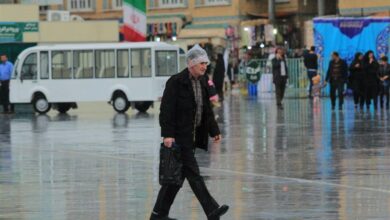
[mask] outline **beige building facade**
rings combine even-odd
[[[352,0],[354,1],[348,0],[339,0],[339,10],[341,15],[344,16],[370,16],[374,15],[381,16],[390,16],[390,1],[388,0]]]
[[[118,30],[119,24],[117,20],[91,21],[69,21],[46,21],[46,19],[42,19],[42,14],[38,5],[28,4],[0,4],[0,52],[7,54],[11,61],[14,62],[19,53],[26,48],[39,44],[54,43],[72,43],[95,42],[119,42]]]
[[[234,52],[243,47],[255,47],[261,44],[268,45],[287,45],[291,47],[302,47],[301,42],[303,42],[303,32],[302,28],[305,21],[311,19],[317,15],[317,1],[295,0],[275,0],[276,22],[272,26],[268,20],[268,0],[175,0],[171,1],[151,0],[146,2],[148,3],[148,23],[152,25],[157,25],[160,21],[164,23],[177,23],[179,27],[177,35],[173,38],[171,36],[164,36],[164,31],[161,33],[155,31],[148,32],[152,39],[158,38],[170,41],[174,39],[181,47],[186,49],[196,43],[205,44],[230,49]],[[331,8],[332,4],[329,3],[327,8]],[[156,29],[152,27],[147,30]]]
[[[318,15],[318,0],[275,0],[275,22],[271,27],[268,18],[268,0],[146,0],[147,8],[147,32],[148,40],[153,41],[159,40],[177,44],[185,50],[197,43],[210,46],[214,48],[229,48],[233,50],[242,47],[272,44],[284,45],[290,48],[300,48],[304,46],[310,46],[310,39],[306,35],[312,32],[307,22]],[[40,33],[25,33],[24,41],[33,42],[78,41],[84,42],[119,41],[118,33],[123,19],[122,0],[55,0],[56,4],[35,6],[22,4],[18,6],[17,12],[7,9],[3,6],[0,7],[0,18],[4,21],[30,21],[39,22]],[[325,15],[333,15],[339,13],[346,16],[353,15],[360,15],[385,14],[390,12],[390,4],[388,0],[339,0],[337,5],[337,0],[326,0]],[[64,11],[67,16],[56,17],[55,22],[48,22],[56,10]],[[18,0],[19,3],[24,3],[28,0]]]
[[[268,0],[146,0],[147,7],[148,25],[147,30],[148,40],[157,40],[166,41],[180,45],[185,50],[197,43],[212,45],[212,47],[231,48],[238,48],[265,41],[265,32],[273,29],[264,30],[264,25],[268,25]],[[302,36],[299,29],[305,20],[310,19],[316,15],[317,11],[316,1],[298,0],[275,0],[277,22],[274,28],[279,29],[276,37],[276,41],[271,44],[283,44],[287,41],[291,47],[299,47]],[[62,0],[63,4],[51,6],[45,9],[54,10],[64,10],[69,11],[71,15],[77,15],[81,17],[85,20],[118,20],[121,24],[123,15],[122,16],[121,1],[117,0],[98,0],[94,1],[82,0]],[[255,34],[244,31],[244,27],[253,27]],[[41,19],[45,19],[45,14],[43,11]]]
[[[147,30],[148,40],[159,40],[166,41],[178,44],[185,50],[195,43],[208,44],[218,47],[237,48],[266,41],[264,32],[274,28],[264,30],[264,25],[268,25],[268,0],[146,0],[147,7],[148,25]],[[310,19],[317,14],[317,1],[297,0],[275,0],[276,12],[276,21],[275,28],[278,29],[274,44],[284,44],[286,41],[290,47],[301,47],[300,43],[303,35],[300,29],[306,20]],[[68,12],[72,20],[104,20],[112,20],[121,23],[123,18],[122,7],[122,0],[55,0],[63,4],[43,5],[40,6],[40,20],[46,20],[50,11],[63,10]],[[255,34],[244,31],[244,27],[252,27]],[[327,5],[331,8],[334,0],[330,0]],[[27,0],[18,0],[24,2]]]
[[[39,6],[37,5],[11,4],[0,4],[0,25],[8,23],[14,24],[14,29],[11,25],[9,30],[14,30],[15,39],[12,40],[11,33],[8,33],[8,39],[7,41],[2,38],[6,34],[0,32],[0,43],[8,43],[12,42],[27,43],[60,43],[83,42],[118,42],[118,20],[96,21],[45,21],[40,19]],[[24,27],[20,29],[20,25],[24,25]],[[29,29],[25,27],[34,27]],[[21,33],[16,33],[17,30]]]
[[[155,0],[153,1],[148,1],[148,18],[149,30],[153,30],[154,26],[168,26],[172,24],[176,27],[175,33],[169,35],[162,31],[154,31],[149,32],[150,39],[161,38],[170,41],[176,41],[175,43],[180,45],[185,50],[194,44],[198,43],[212,45],[215,47],[227,47],[227,43],[238,43],[238,30],[241,20],[243,20],[243,14],[240,8],[240,3],[243,1],[235,0],[180,0],[175,4],[165,4],[170,2]],[[160,17],[165,17],[165,20],[160,23]]]

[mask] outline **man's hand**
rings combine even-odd
[[[163,138],[163,142],[165,147],[170,148],[172,147],[172,145],[175,141],[175,139],[170,137],[165,137],[167,138]]]
[[[219,143],[221,141],[222,137],[221,135],[216,135],[218,136],[213,137],[213,142],[215,143]]]

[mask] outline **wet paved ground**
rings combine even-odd
[[[210,152],[197,151],[197,155],[201,168],[211,192],[219,202],[228,204],[232,207],[223,219],[249,220],[256,219],[274,220],[309,219],[323,220],[342,219],[390,219],[390,176],[389,113],[384,111],[354,111],[351,101],[347,101],[344,111],[330,112],[330,102],[325,98],[319,106],[314,106],[306,99],[286,99],[285,111],[277,111],[272,98],[248,99],[230,96],[226,99],[222,109],[218,111],[218,119],[224,138],[222,144],[211,146]],[[159,136],[158,111],[154,109],[149,110],[149,114],[137,114],[130,112],[126,115],[116,114],[105,103],[95,104],[81,104],[78,111],[70,111],[68,115],[58,115],[53,111],[48,115],[28,115],[0,116],[0,219],[111,219],[148,219],[159,188],[157,181]],[[206,219],[187,182],[176,198],[170,215],[182,219]]]

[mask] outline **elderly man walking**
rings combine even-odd
[[[220,131],[216,122],[211,106],[207,89],[207,80],[204,76],[207,66],[210,62],[206,52],[199,45],[195,45],[186,55],[187,68],[181,72],[173,76],[167,81],[161,104],[159,118],[164,146],[170,149],[174,144],[180,147],[182,161],[183,165],[182,174],[182,180],[187,179],[192,190],[199,201],[206,215],[209,220],[219,220],[222,215],[226,213],[229,207],[225,205],[220,206],[210,194],[200,173],[198,165],[195,156],[195,148],[199,148],[207,150],[208,140],[208,136],[211,136],[215,142],[219,142],[221,139]],[[160,190],[150,220],[172,220],[173,218],[168,217],[170,208],[181,186],[175,185],[162,185]]]

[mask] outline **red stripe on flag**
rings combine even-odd
[[[135,42],[146,41],[146,37],[142,35],[133,29],[128,27],[129,26],[123,25],[122,28],[122,32],[124,36],[124,40],[126,41]]]

